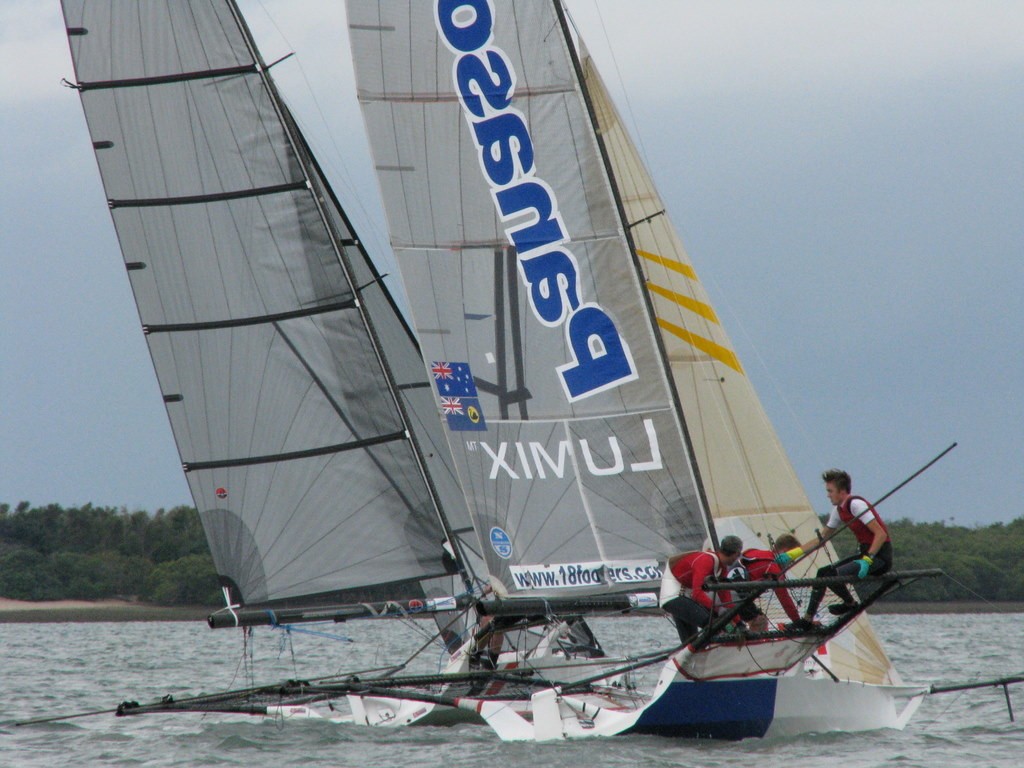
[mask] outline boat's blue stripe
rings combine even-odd
[[[777,683],[776,679],[752,679],[706,682],[676,682],[670,685],[663,695],[649,706],[629,732],[677,737],[731,739],[764,736],[774,717]]]

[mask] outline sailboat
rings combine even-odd
[[[402,666],[140,706],[127,701],[118,712],[214,711],[313,717],[326,703],[347,702],[353,724],[392,726],[467,718],[488,724],[504,739],[541,741],[632,733],[728,738],[904,726],[927,690],[903,684],[862,609],[916,574],[895,574],[871,584],[859,611],[807,632],[784,631],[770,584],[754,583],[741,603],[758,603],[774,625],[741,640],[725,634],[738,603],[683,647],[645,655],[604,650],[585,620],[594,615],[658,613],[657,590],[669,555],[716,545],[728,533],[756,547],[785,532],[810,539],[818,522],[594,66],[558,0],[439,0],[435,2],[346,2],[358,87],[393,246],[410,303],[410,329],[280,95],[237,6],[230,0],[62,0],[76,76],[104,186],[172,429],[224,591],[226,607],[209,618],[213,628],[432,615],[451,658],[442,675],[402,675]],[[630,674],[640,668],[660,670],[650,689],[637,689]],[[811,585],[806,565],[791,572],[793,590]]]

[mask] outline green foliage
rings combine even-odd
[[[185,506],[154,513],[88,505],[66,509],[54,504],[34,508],[23,501],[14,507],[0,503],[0,596],[22,600],[94,599],[132,596],[158,604],[219,604],[220,591],[197,511]],[[1024,601],[1024,517],[1011,522],[970,528],[942,523],[917,523],[904,519],[888,522],[895,548],[895,568],[900,571],[941,568],[948,578],[923,580],[894,593],[893,599],[901,601]],[[855,545],[854,537],[845,531],[833,539],[841,555],[853,553]]]
[[[218,582],[196,509],[182,506],[154,513],[88,505],[66,509],[55,504],[34,508],[24,501],[12,511],[9,504],[0,504],[0,596],[23,600],[98,599],[116,597],[134,597],[162,604],[216,605],[220,602]]]
[[[1024,600],[1024,517],[1007,524],[999,523],[971,528],[947,524],[943,522],[917,523],[904,519],[887,522],[894,549],[894,571],[941,569],[947,574],[945,578],[923,580],[900,589],[890,599],[902,602],[931,602],[974,601],[1011,602]],[[851,555],[856,551],[856,539],[848,532],[841,532],[832,540],[840,557]]]
[[[207,555],[193,554],[157,565],[151,572],[145,582],[143,596],[147,601],[164,605],[186,604],[190,605],[201,604],[212,605],[217,603],[221,598],[217,577],[211,558]]]

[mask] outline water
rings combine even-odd
[[[124,697],[147,703],[169,693],[179,697],[249,684],[241,659],[240,632],[212,631],[192,623],[96,623],[92,624],[0,624],[0,766],[297,766],[373,766],[377,768],[502,768],[537,765],[630,768],[634,766],[731,767],[739,765],[865,767],[869,766],[1019,768],[1024,747],[1024,684],[1011,689],[1018,721],[1010,724],[1001,688],[927,697],[906,731],[819,735],[735,743],[678,741],[652,737],[629,737],[544,745],[504,743],[484,727],[372,729],[309,721],[282,725],[262,718],[189,714],[119,718],[107,715],[15,728],[12,721],[112,708]],[[905,681],[916,683],[968,681],[1024,672],[1024,614],[877,616],[874,621]],[[349,644],[293,634],[291,645],[280,631],[258,629],[252,651],[259,682],[312,677],[398,659],[420,642],[417,630],[390,622],[365,622],[327,631],[350,634],[357,642]],[[645,651],[672,637],[667,623],[649,620],[608,622],[598,626],[601,637],[639,633]],[[435,669],[440,656],[430,653],[417,670]]]

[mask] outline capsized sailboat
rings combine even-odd
[[[810,536],[816,519],[607,95],[557,1],[347,3],[358,85],[395,251],[410,302],[415,334],[407,327],[279,94],[235,3],[224,0],[63,0],[76,78],[126,266],[182,462],[225,590],[227,607],[210,618],[213,627],[429,614],[438,617],[437,639],[452,651],[445,674],[413,677],[396,668],[122,709],[121,714],[185,710],[314,715],[320,703],[348,700],[352,721],[376,726],[429,722],[458,713],[488,722],[502,738],[543,740],[634,732],[731,738],[821,730],[902,727],[924,690],[903,685],[865,617],[852,615],[812,632],[784,632],[768,585],[754,584],[743,603],[758,602],[776,627],[742,640],[724,634],[730,610],[681,650],[610,656],[588,629],[586,616],[654,610],[666,557],[734,533],[752,544],[784,531]],[[649,690],[635,687],[631,671],[661,668]],[[873,600],[901,583],[892,576],[871,586]]]

